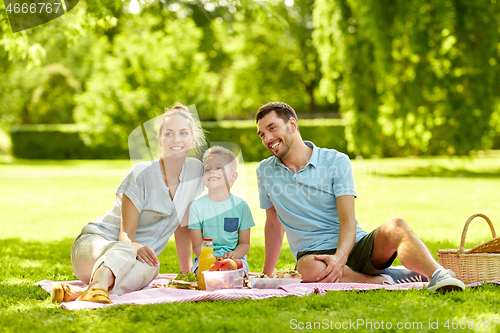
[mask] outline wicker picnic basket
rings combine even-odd
[[[474,214],[469,218],[465,224],[463,231],[459,249],[448,249],[438,250],[438,258],[439,262],[443,267],[454,271],[458,278],[466,284],[481,281],[500,281],[500,237],[496,237],[496,232],[489,218],[483,214]],[[463,249],[467,232],[470,222],[477,217],[481,217],[486,220],[490,228],[492,235],[492,239],[468,250]]]

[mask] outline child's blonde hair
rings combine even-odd
[[[229,165],[234,169],[232,170],[237,171],[238,166],[238,162],[235,154],[230,150],[226,148],[219,146],[213,146],[204,153],[203,158],[203,164],[206,165],[207,158],[211,160],[214,155],[218,155],[222,157],[228,163],[224,165]]]

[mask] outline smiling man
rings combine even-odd
[[[257,168],[257,173],[260,203],[261,208],[266,210],[265,241],[266,252],[263,272],[269,274],[274,270],[280,253],[283,237],[286,232],[291,251],[297,260],[297,268],[306,282],[349,282],[382,283],[388,280],[379,274],[389,267],[397,256],[405,267],[428,278],[429,282],[428,289],[434,292],[438,291],[463,290],[465,285],[456,278],[454,273],[441,267],[432,257],[425,245],[413,233],[402,218],[394,217],[369,234],[361,228],[355,217],[354,201],[356,196],[350,161],[346,155],[333,149],[318,148],[311,142],[302,140],[295,111],[286,103],[277,102],[266,104],[259,109],[256,115],[258,134],[262,139],[262,143],[274,156],[260,162]]]

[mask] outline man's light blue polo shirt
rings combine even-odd
[[[268,209],[274,206],[287,235],[291,251],[295,257],[298,251],[324,250],[337,248],[339,229],[339,221],[336,203],[336,197],[347,195],[356,196],[351,165],[348,156],[333,149],[319,148],[309,141],[303,141],[308,146],[314,149],[307,165],[295,174],[277,158],[273,156],[261,161],[257,167],[257,174],[260,204],[261,209]],[[357,222],[356,243],[366,234]]]

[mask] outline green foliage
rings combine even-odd
[[[352,0],[317,0],[314,13],[315,31],[314,40],[321,56],[324,77],[321,83],[321,91],[332,102],[338,99],[347,125],[346,133],[350,150],[362,155],[383,154],[381,143],[388,138],[394,140],[401,154],[466,154],[473,150],[491,147],[494,130],[492,116],[497,106],[500,93],[500,52],[498,46],[500,32],[498,28],[500,10],[496,1],[485,0],[477,1],[396,1],[368,2]]]
[[[81,88],[74,99],[62,98],[55,103],[70,105],[75,101],[74,122],[104,128],[122,140],[135,123],[142,122],[159,114],[164,107],[180,102],[187,105],[195,104],[203,121],[225,118],[246,118],[267,101],[283,100],[293,105],[298,112],[331,111],[332,107],[318,93],[317,85],[321,76],[316,48],[312,44],[312,16],[313,0],[299,0],[286,5],[280,1],[261,3],[245,0],[240,3],[176,1],[147,3],[142,1],[141,13],[131,14],[128,1],[83,1],[68,13],[49,23],[13,35],[8,33],[8,21],[2,21],[0,36],[0,68],[7,78],[0,83],[0,119],[8,125],[41,122],[53,123],[70,120],[38,115],[35,110],[48,109],[38,104],[54,105],[54,99],[46,95],[51,82],[44,81],[42,74],[50,64],[57,63],[69,70]],[[103,142],[110,141],[110,137],[102,137]]]
[[[78,81],[78,85],[82,88],[90,67],[89,63],[99,46],[93,35],[93,29],[98,29],[105,24],[97,22],[93,17],[87,17],[85,3],[80,2],[79,6],[67,14],[58,19],[46,24],[24,31],[13,34],[10,30],[7,19],[0,21],[0,71],[2,75],[0,82],[0,122],[9,125],[27,123],[31,123],[28,109],[36,88],[44,85],[43,81],[46,76],[46,67],[54,63],[60,64],[71,71],[70,75]],[[6,12],[1,13],[4,9],[0,7],[0,16],[7,18]],[[72,82],[70,87],[76,83]]]
[[[128,158],[127,136],[122,137],[120,129],[115,132],[99,131],[97,126],[96,131],[89,131],[89,127],[76,125],[26,125],[24,126],[14,126],[11,130],[13,155],[19,158],[54,159],[89,159],[94,158],[103,159]],[[254,121],[223,121],[219,122],[203,122],[202,126],[207,132],[207,141],[212,142],[229,142],[238,145],[242,150],[243,161],[259,161],[271,155],[267,149],[262,145],[260,137],[256,133],[256,126]],[[340,121],[335,119],[300,120],[300,130],[303,139],[313,141],[317,146],[336,149],[342,152],[346,152],[346,142],[344,138],[344,128]]]
[[[94,127],[103,127],[109,132],[120,137],[121,148],[126,148],[127,136],[137,125],[157,116],[163,112],[163,108],[180,101],[187,105],[195,104],[199,110],[212,108],[211,97],[217,78],[209,73],[204,54],[197,51],[202,32],[189,20],[175,20],[163,21],[159,18],[147,13],[139,17],[129,17],[127,26],[122,27],[123,33],[115,36],[112,44],[102,38],[103,50],[100,60],[94,64],[95,69],[86,83],[86,91],[77,97],[80,108],[75,116],[77,122],[88,124]],[[111,139],[104,133],[103,141],[109,142]]]
[[[262,12],[257,10],[245,10],[236,13],[231,24],[220,23],[213,23],[213,27],[222,42],[222,50],[231,56],[232,60],[231,66],[224,71],[219,101],[221,111],[226,109],[226,113],[220,112],[219,117],[226,114],[233,115],[251,116],[262,104],[271,101],[285,101],[300,112],[314,112],[318,108],[328,108],[328,103],[316,93],[318,84],[321,77],[317,52],[312,43],[312,15],[313,1],[309,0],[295,1],[294,6],[287,6],[282,2],[267,2],[262,5],[270,14],[262,16]],[[226,29],[230,29],[234,34],[227,34]]]
[[[289,103],[299,112],[336,112],[340,107],[346,124],[345,137],[351,154],[367,156],[384,156],[446,154],[466,154],[473,150],[499,147],[498,136],[500,132],[499,11],[497,0],[466,1],[396,0],[370,1],[349,0],[241,1],[139,1],[142,5],[140,13],[130,14],[129,1],[114,0],[98,1],[81,2],[68,13],[52,22],[12,35],[7,19],[0,21],[0,120],[4,126],[38,122],[73,122],[86,124],[100,132],[99,136],[81,138],[85,143],[108,149],[111,157],[117,141],[119,151],[126,151],[127,135],[137,124],[153,118],[175,102],[195,105],[202,120],[250,118],[263,103],[280,100]],[[55,63],[69,70],[58,84],[42,75]],[[0,16],[8,17],[2,6]]]
[[[5,77],[10,78],[7,80],[0,80],[0,106],[1,110],[0,115],[0,122],[3,124],[19,124],[23,122],[29,122],[28,111],[28,106],[30,102],[32,93],[39,82],[39,78],[42,74],[42,70],[37,68],[27,72],[23,66],[18,64],[11,64],[6,61],[0,61],[0,72],[5,73]]]
[[[102,159],[125,158],[129,157],[128,149],[122,149],[122,144],[121,139],[116,133],[102,132],[90,132],[88,128],[77,125],[31,125],[13,126],[11,129],[12,153],[16,158],[35,159]],[[108,141],[102,139],[108,137]]]
[[[36,159],[50,158],[57,159],[71,159],[88,157],[88,152],[84,144],[79,135],[78,131],[63,131],[56,128],[48,128],[19,127],[15,127],[11,130],[12,148],[13,155],[19,158]]]
[[[30,123],[41,124],[46,123],[50,124],[59,123],[74,123],[73,115],[73,111],[76,105],[74,99],[74,95],[80,91],[80,85],[74,78],[69,70],[60,64],[52,64],[45,68],[46,76],[41,85],[36,88],[33,93],[31,102],[28,106],[28,115]]]

